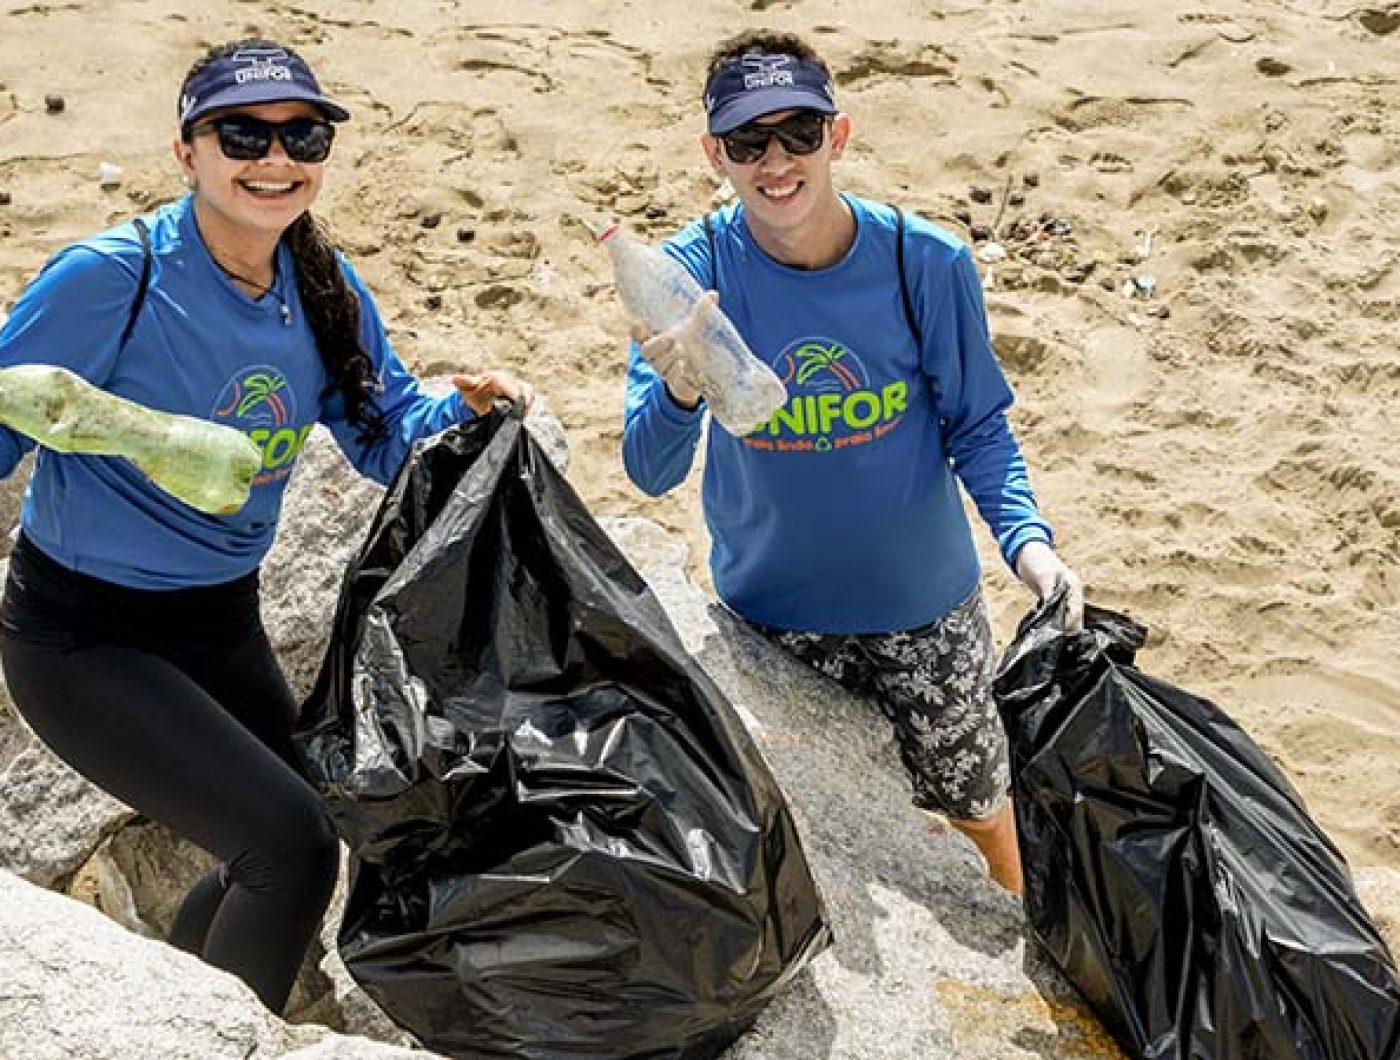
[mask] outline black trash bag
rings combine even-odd
[[[1090,606],[1082,635],[1062,632],[1063,597],[1025,619],[1003,662],[994,687],[1012,747],[1013,784],[1026,884],[1025,908],[1034,934],[1130,1056],[1161,1060],[1386,1060],[1400,1054],[1400,985],[1391,953],[1357,898],[1343,857],[1308,815],[1301,798],[1258,746],[1215,705],[1141,672],[1132,665],[1147,631],[1124,616]]]
[[[421,443],[386,496],[362,552],[346,573],[329,650],[297,733],[305,765],[351,851],[352,880],[338,947],[351,974],[392,1018],[433,1050],[461,1057],[715,1057],[830,939],[824,911],[784,798],[733,709],[687,654],[658,602],[526,432],[518,415],[499,411]]]

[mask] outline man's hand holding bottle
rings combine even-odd
[[[641,354],[664,380],[671,398],[679,406],[692,410],[698,407],[703,395],[691,371],[688,353],[701,343],[704,330],[717,305],[718,293],[710,291],[700,296],[684,320],[670,329],[653,335],[642,321],[633,322],[630,335],[639,344]]]

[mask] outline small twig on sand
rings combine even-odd
[[[1012,185],[1013,177],[1011,173],[1008,173],[1005,182],[997,215],[991,227],[994,239],[999,236],[999,226],[1007,205]]]

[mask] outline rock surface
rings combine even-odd
[[[9,872],[0,873],[0,1055],[28,1060],[98,1060],[145,1057],[167,1060],[246,1060],[284,1056],[389,1060],[428,1055],[374,1042],[332,1034],[322,1027],[292,1027],[268,1013],[242,982],[164,944],[139,937],[81,903],[26,883]]]

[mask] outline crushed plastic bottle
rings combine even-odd
[[[164,491],[206,514],[233,514],[246,503],[254,476],[262,465],[262,456],[256,445],[238,430],[197,418],[157,411],[103,391],[67,369],[54,365],[26,364],[0,369],[0,422],[57,452],[120,456],[130,460]]]
[[[757,359],[728,318],[716,306],[708,310],[702,326],[695,330],[699,340],[686,343],[682,349],[688,374],[704,397],[716,422],[738,437],[763,427],[788,399],[787,388],[768,365]],[[631,315],[643,321],[654,334],[685,323],[705,293],[683,265],[662,250],[634,239],[615,221],[603,228],[597,237],[611,255],[618,293]]]

